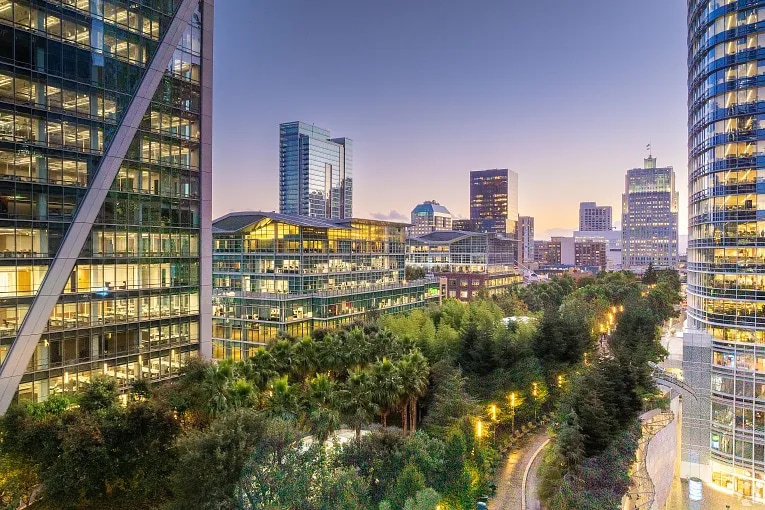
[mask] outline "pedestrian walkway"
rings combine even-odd
[[[521,510],[523,497],[522,491],[524,474],[528,465],[532,462],[535,452],[551,437],[544,431],[540,431],[529,436],[519,449],[514,450],[508,454],[496,479],[497,493],[495,497],[491,499],[488,506],[490,510]]]

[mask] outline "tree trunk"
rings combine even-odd
[[[382,425],[383,428],[387,428],[387,417],[388,411],[385,411],[381,413],[381,417]]]
[[[360,441],[361,430],[361,426],[359,423],[355,428],[355,435],[357,443]]]
[[[410,425],[409,426],[409,430],[413,435],[417,430],[417,399],[413,397],[409,402],[410,407],[409,414]]]
[[[407,408],[407,404],[402,404],[400,409],[401,413],[401,420],[402,428],[405,435],[407,433],[408,425]]]

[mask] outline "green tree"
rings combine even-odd
[[[372,365],[372,378],[374,386],[373,395],[375,403],[379,410],[383,427],[387,427],[387,417],[391,410],[393,410],[398,403],[402,392],[402,381],[397,367],[390,359],[384,358]]]
[[[398,507],[403,507],[407,499],[415,497],[418,491],[425,489],[425,481],[424,477],[415,464],[409,463],[404,468],[396,480],[396,484],[390,496],[390,500]]]
[[[373,420],[375,414],[379,411],[373,396],[372,380],[367,370],[355,369],[351,369],[346,380],[339,391],[338,399],[345,417],[354,428],[357,441],[360,439],[362,428]]]
[[[417,421],[417,406],[418,400],[427,392],[429,371],[427,360],[417,349],[401,359],[396,365],[401,382],[401,402],[400,402],[402,427],[405,432],[415,432]]]
[[[232,509],[237,508],[233,493],[240,478],[242,470],[250,458],[253,451],[263,443],[263,436],[267,433],[272,436],[282,432],[286,437],[285,441],[293,442],[298,436],[292,427],[279,420],[271,421],[265,419],[255,411],[248,409],[230,411],[214,421],[208,429],[190,431],[177,441],[178,461],[170,479],[173,497],[168,507],[175,509]]]
[[[307,390],[303,403],[305,419],[312,434],[318,441],[321,446],[339,425],[340,421],[337,399],[337,392],[334,381],[325,374],[318,374],[308,381]]]

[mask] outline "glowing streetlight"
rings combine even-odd
[[[479,419],[476,424],[476,438],[480,440],[483,436],[483,424],[481,420]]]
[[[538,387],[538,383],[536,382],[532,382],[532,396],[534,399],[534,420],[536,423],[537,417],[537,407]]]
[[[563,375],[558,375],[557,378],[558,387],[561,388],[563,385]]]
[[[492,416],[492,421],[497,421],[497,407],[495,404],[491,404],[490,408],[491,418]]]

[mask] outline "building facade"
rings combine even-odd
[[[395,313],[427,305],[440,299],[439,281],[434,278],[405,282],[405,224],[365,219],[324,219],[264,212],[230,213],[213,222],[214,247],[213,258],[213,358],[246,359],[259,347],[275,339],[281,332],[303,338],[318,328],[333,328],[368,317],[371,313]]]
[[[650,156],[644,160],[644,168],[628,169],[625,179],[625,192],[622,199],[622,247],[623,265],[625,269],[642,272],[651,264],[657,268],[676,268],[678,263],[678,209],[679,195],[675,187],[675,175],[672,167],[656,167],[656,159]]]
[[[765,328],[765,190],[763,183],[765,164],[762,78],[765,73],[765,60],[757,59],[765,49],[765,5],[761,2],[735,2],[731,0],[690,0],[688,4],[689,241],[687,261],[688,327],[694,331],[695,344],[684,342],[685,348],[696,355],[689,362],[701,408],[694,416],[694,427],[683,430],[683,465],[687,473],[759,502],[765,501]],[[685,441],[686,432],[691,440]]]
[[[575,242],[575,266],[582,268],[597,268],[600,270],[605,270],[607,266],[607,247],[606,242],[590,241]]]
[[[561,242],[545,241],[540,240],[534,242],[534,252],[536,264],[540,266],[553,265],[561,265]]]
[[[575,231],[574,234],[575,243],[588,242],[598,242],[605,243],[606,247],[606,265],[605,269],[611,271],[617,271],[622,269],[622,232],[617,230],[610,230],[608,231]]]
[[[483,290],[490,296],[506,292],[513,286],[521,282],[522,278],[517,269],[512,251],[515,241],[495,234],[455,231],[440,231],[416,238],[410,238],[407,242],[407,265],[421,268],[427,273],[447,281],[447,296],[463,300],[470,300]]]
[[[501,234],[512,238],[516,238],[518,215],[518,174],[507,169],[491,169],[493,170],[470,171],[470,219],[474,225],[474,231]]]
[[[345,138],[330,138],[330,131],[301,121],[280,124],[279,169],[280,213],[285,214],[310,216],[320,218],[352,218],[353,170],[353,147],[352,140]]]
[[[534,247],[534,218],[529,216],[520,216],[518,224],[518,250],[519,254],[518,261],[522,265],[527,267],[531,264],[535,262]]]
[[[0,278],[0,414],[12,400],[37,401],[54,394],[80,391],[94,376],[112,376],[124,387],[136,379],[162,380],[173,376],[188,356],[209,355],[211,280],[210,266],[211,230],[212,0],[180,0],[160,2],[84,1],[1,1],[0,6]]]
[[[597,206],[595,202],[581,202],[579,209],[579,231],[609,231],[613,229],[612,216],[612,206]]]
[[[427,201],[418,205],[411,211],[411,226],[408,228],[407,235],[411,237],[416,237],[424,235],[434,231],[448,230],[452,230],[452,216],[448,209],[435,201]]]

